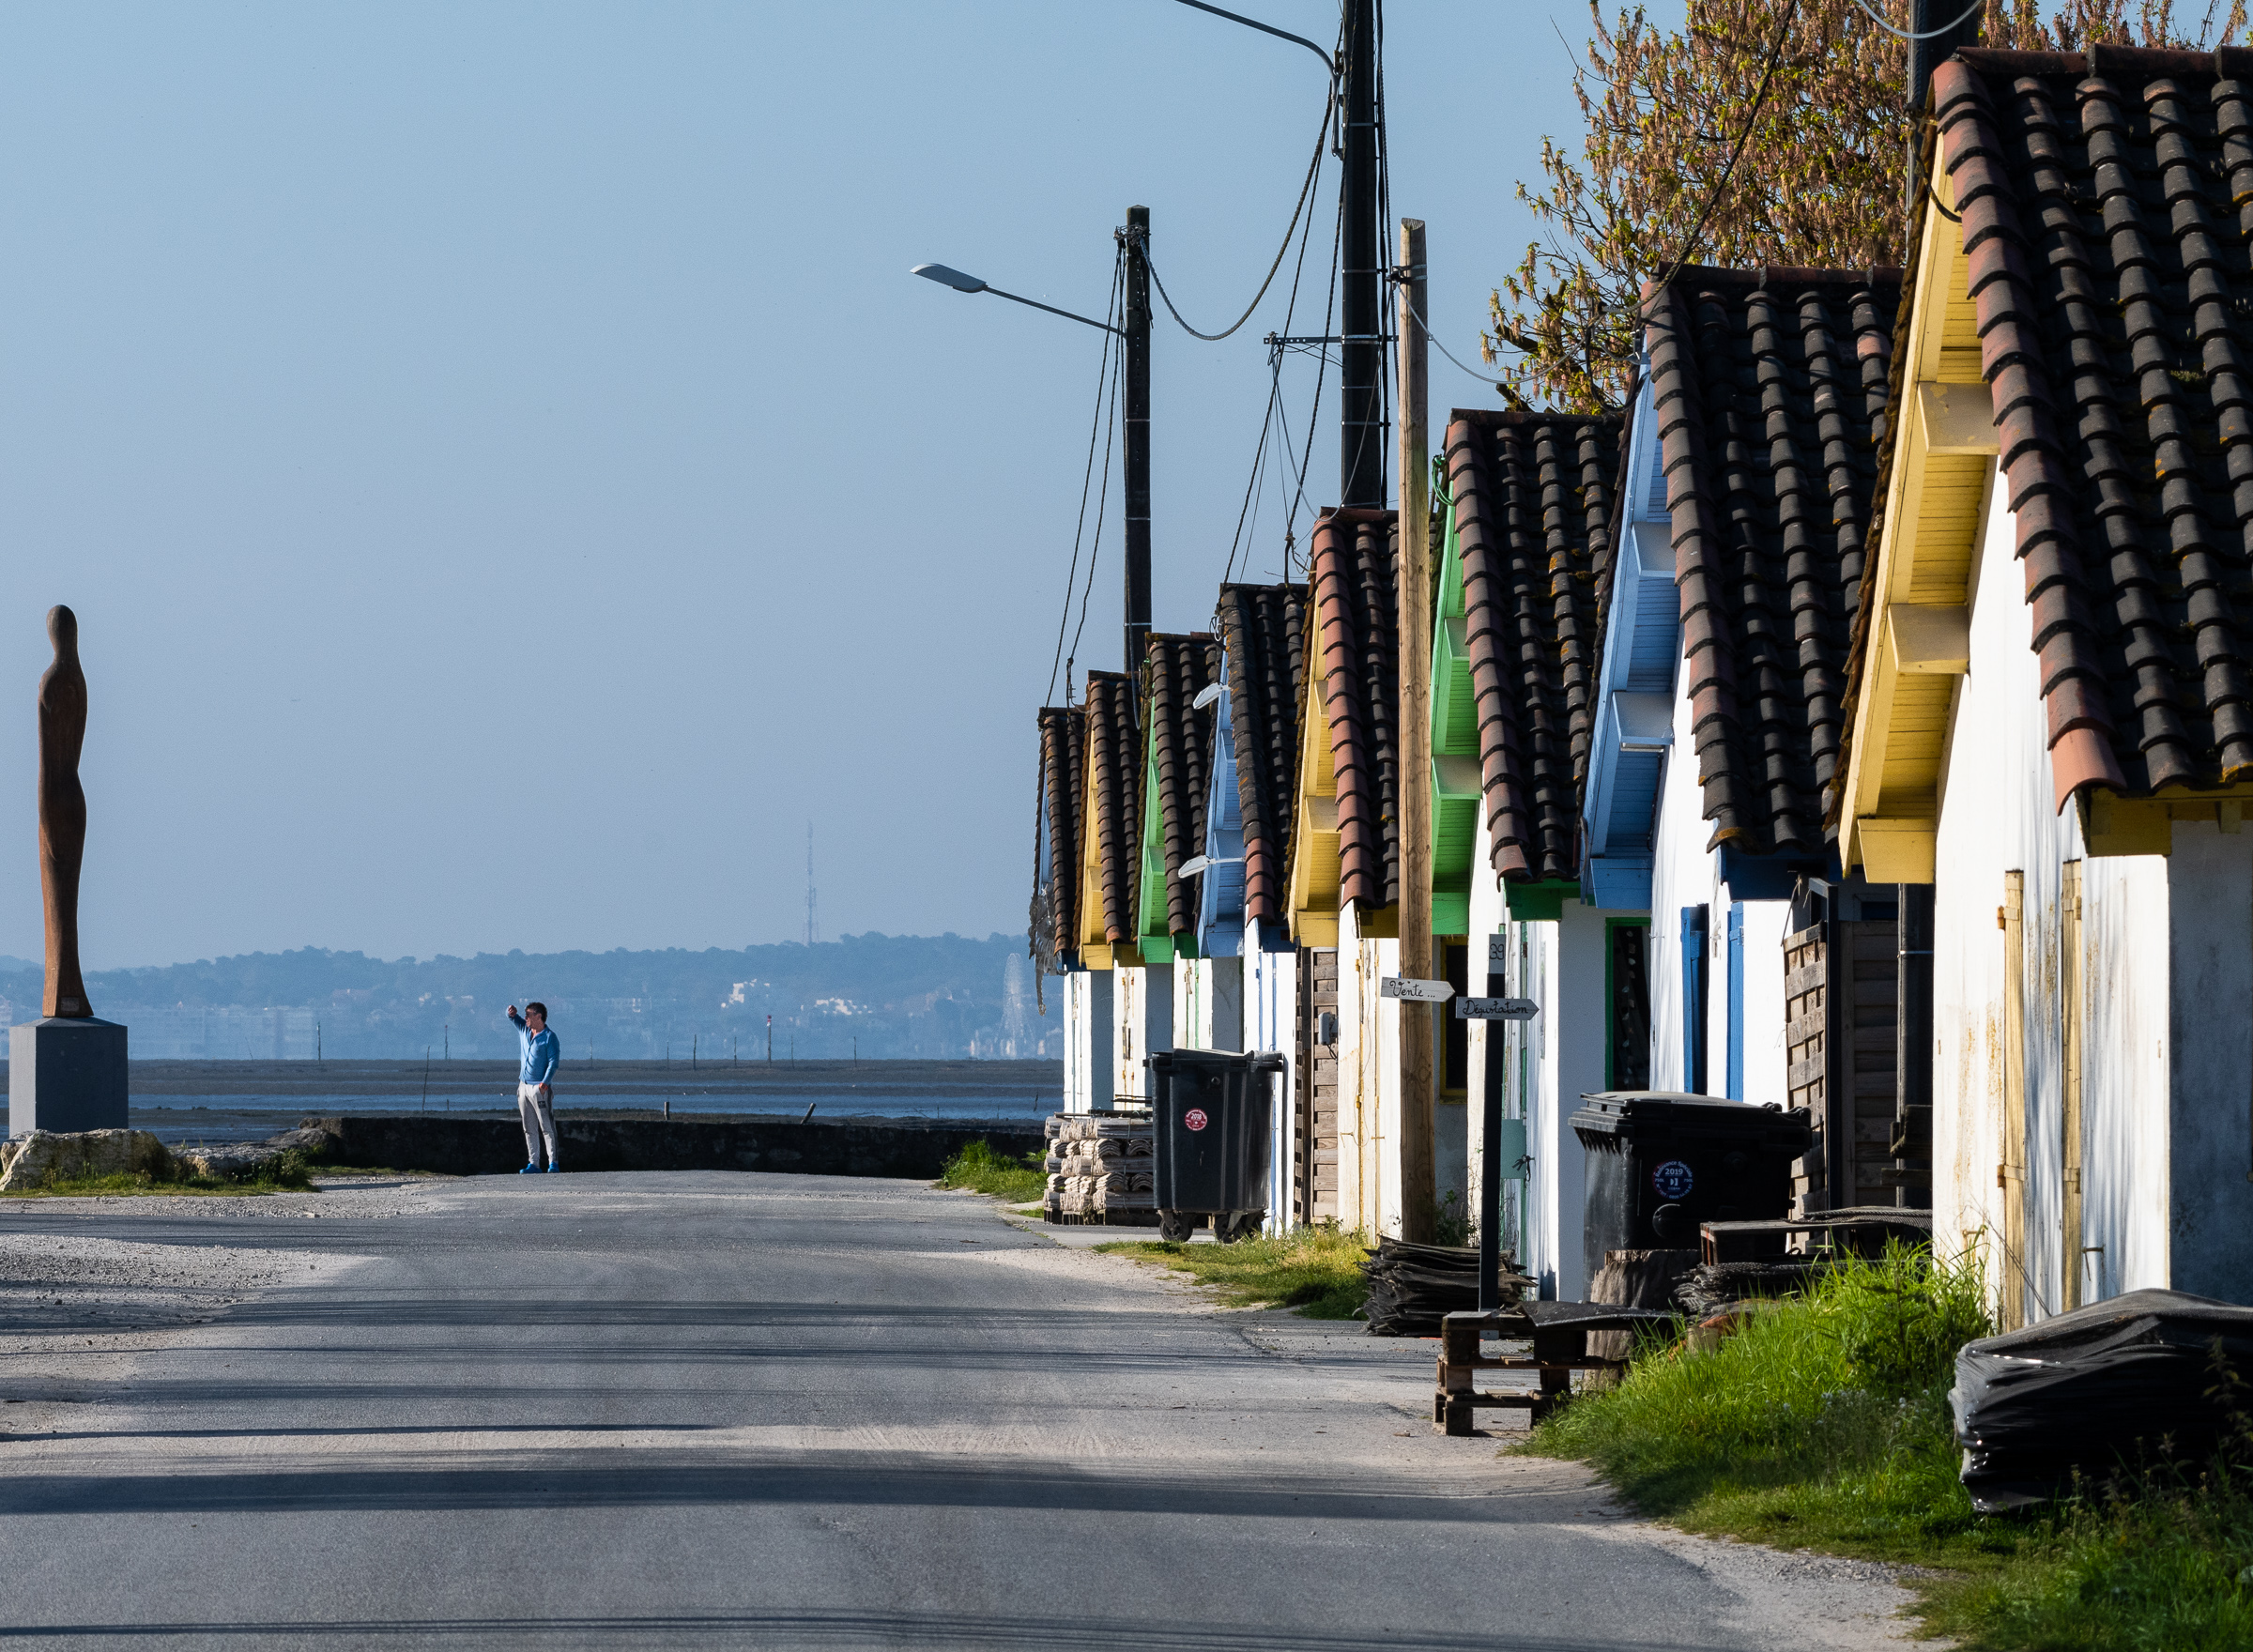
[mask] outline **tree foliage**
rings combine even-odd
[[[1902,262],[1910,126],[1905,108],[1908,45],[1850,0],[1691,0],[1680,30],[1657,27],[1642,6],[1624,7],[1607,23],[1598,0],[1589,0],[1592,33],[1573,82],[1585,126],[1578,154],[1544,137],[1539,184],[1517,187],[1543,231],[1490,299],[1492,328],[1481,343],[1510,398],[1527,404],[1595,413],[1621,405],[1634,357],[1641,285],[1685,263],[1740,268],[1772,263],[1850,269]],[[2020,49],[2080,51],[2092,44],[2219,46],[2244,36],[2245,0],[2210,0],[2194,33],[2179,25],[2172,0],[1986,0],[1982,43]],[[1908,0],[1871,0],[1898,27],[1907,25]]]

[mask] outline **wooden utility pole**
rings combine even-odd
[[[1418,315],[1427,315],[1424,223],[1406,218],[1401,222],[1397,306],[1398,370],[1399,637],[1401,788],[1400,974],[1406,978],[1433,979],[1431,887],[1433,858],[1431,712],[1432,613],[1429,530],[1428,359],[1426,340]],[[1435,1240],[1433,1006],[1405,1002],[1401,1005],[1400,1047],[1402,1237],[1428,1245]]]

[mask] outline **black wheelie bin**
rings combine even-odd
[[[1275,1076],[1285,1069],[1280,1054],[1177,1049],[1145,1057],[1154,1123],[1154,1188],[1161,1238],[1176,1242],[1187,1239],[1201,1216],[1209,1217],[1216,1238],[1226,1244],[1258,1230],[1270,1203],[1270,1149]]]
[[[1611,1249],[1695,1248],[1703,1222],[1779,1219],[1790,1214],[1790,1161],[1807,1153],[1813,1136],[1808,1113],[1687,1093],[1613,1092],[1586,1094],[1570,1121],[1586,1152],[1584,1264],[1592,1280]]]

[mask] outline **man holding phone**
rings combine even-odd
[[[519,1033],[521,1052],[518,1097],[529,1159],[521,1173],[541,1172],[542,1149],[544,1144],[547,1172],[560,1171],[557,1153],[557,1137],[552,1109],[552,1076],[559,1058],[559,1040],[547,1027],[545,1004],[531,1001],[521,1017],[513,1002],[508,1007],[507,1016]]]

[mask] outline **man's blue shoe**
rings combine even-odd
[[[518,1173],[537,1173],[541,1170],[537,1162],[529,1162]]]
[[[546,1168],[547,1171],[551,1173],[559,1172],[560,1168],[559,1163],[551,1159]]]

